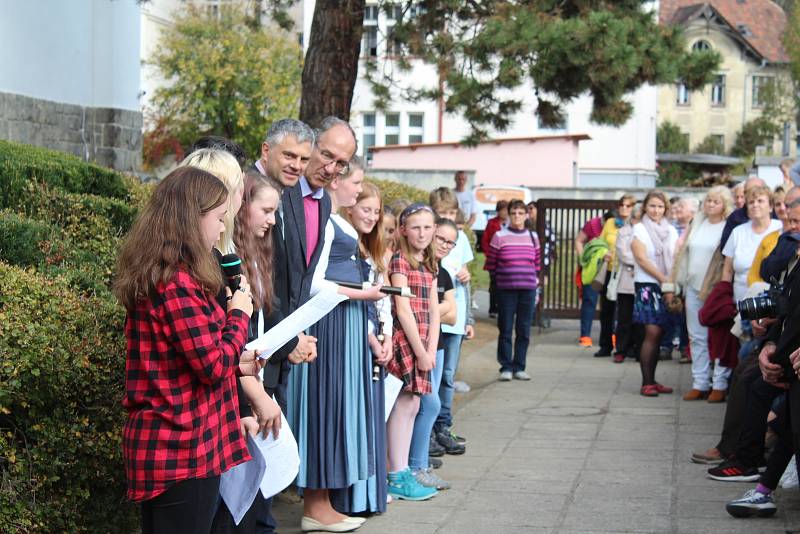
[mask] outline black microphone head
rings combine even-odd
[[[240,258],[235,254],[228,254],[221,257],[220,260],[220,264],[224,272],[227,277],[231,277],[239,275],[242,273],[241,262]]]

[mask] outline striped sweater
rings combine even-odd
[[[516,230],[509,228],[503,228],[493,236],[486,256],[485,269],[495,274],[496,284],[499,289],[535,289],[538,284],[538,274],[540,270],[540,246],[537,234],[524,229]]]

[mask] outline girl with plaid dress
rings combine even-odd
[[[420,396],[431,393],[430,371],[434,368],[439,335],[440,321],[438,308],[436,275],[437,267],[435,252],[432,242],[435,229],[433,209],[424,204],[416,203],[407,207],[399,216],[398,250],[391,259],[389,273],[392,286],[408,286],[414,297],[394,297],[393,315],[394,319],[393,356],[387,365],[387,370],[396,377],[402,380],[404,385],[397,399],[387,422],[388,462],[388,491],[395,498],[410,500],[427,500],[438,493],[436,489],[422,486],[409,470],[408,463],[410,445],[414,423],[420,404]]]

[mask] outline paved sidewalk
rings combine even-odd
[[[676,387],[676,394],[644,399],[638,393],[640,376],[637,362],[614,365],[609,358],[592,358],[593,350],[577,348],[575,332],[578,323],[560,321],[547,333],[536,336],[528,358],[528,369],[534,380],[527,382],[498,383],[495,360],[496,329],[488,322],[479,323],[478,340],[467,343],[460,373],[474,388],[469,394],[457,396],[456,431],[468,438],[467,453],[459,457],[445,457],[445,466],[436,473],[453,483],[453,488],[424,503],[394,502],[386,514],[369,519],[359,532],[363,534],[420,533],[482,533],[505,534],[549,532],[598,532],[781,533],[800,526],[800,496],[796,490],[778,490],[778,515],[772,519],[733,520],[724,510],[724,503],[753,486],[749,483],[724,483],[706,479],[704,466],[689,463],[690,452],[715,445],[725,406],[679,400],[690,383],[690,366],[671,361],[659,363],[658,381]],[[278,504],[276,512],[283,533],[297,532],[302,507]]]

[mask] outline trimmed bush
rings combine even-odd
[[[12,194],[27,183],[33,181],[45,183],[52,187],[57,187],[72,193],[86,193],[125,200],[129,194],[121,174],[109,169],[85,162],[74,156],[59,152],[22,144],[5,141],[0,141],[0,178],[2,185],[0,192],[4,206],[7,202],[6,195]]]
[[[35,532],[133,532],[137,521],[134,507],[125,501],[125,477],[121,454],[121,430],[125,417],[119,401],[123,397],[125,346],[123,330],[124,313],[111,299],[79,296],[62,278],[52,279],[0,262],[0,426],[0,533]]]
[[[429,198],[429,192],[416,187],[388,180],[369,178],[367,179],[380,189],[384,205],[389,205],[394,201],[400,199],[408,200],[410,202],[423,202],[427,203]]]

